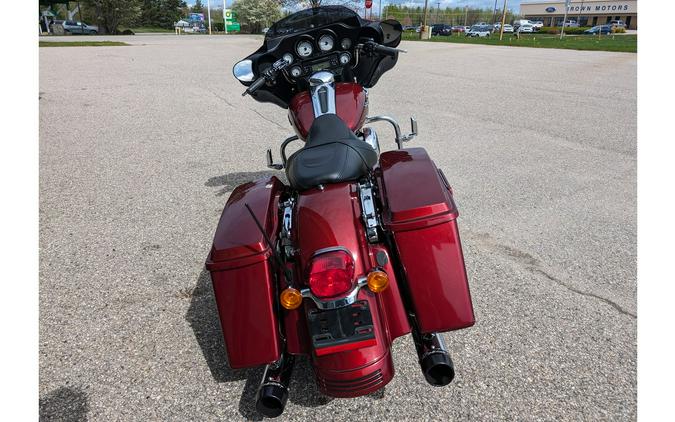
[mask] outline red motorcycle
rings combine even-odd
[[[224,207],[206,265],[210,271],[230,366],[243,368],[266,365],[255,406],[267,418],[281,415],[288,397],[288,386],[295,355],[309,355],[320,391],[331,397],[357,397],[383,388],[394,376],[391,346],[394,339],[412,332],[423,375],[432,386],[448,385],[454,377],[453,363],[438,333],[472,326],[475,321],[456,220],[458,214],[448,181],[422,148],[403,148],[403,143],[417,135],[417,122],[411,118],[412,133],[404,136],[395,120],[386,116],[368,117],[368,90],[397,62],[403,26],[397,21],[369,22],[341,5],[311,8],[283,18],[268,30],[261,48],[234,66],[234,76],[248,87],[244,93],[261,102],[271,102],[289,110],[288,115],[296,134],[281,143],[281,163],[274,163],[271,150],[267,151],[268,167],[287,172],[288,186],[273,176],[237,186]],[[377,133],[363,124],[385,120],[395,128],[397,150],[380,153]],[[304,141],[302,148],[287,158],[286,145],[296,140]]]

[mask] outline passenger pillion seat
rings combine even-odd
[[[370,145],[358,138],[342,120],[335,114],[325,114],[316,118],[310,128],[304,147],[293,154],[287,161],[286,171],[288,179],[292,187],[298,190],[305,190],[321,184],[337,183],[346,181],[357,180],[366,175],[376,165],[378,158],[378,154]]]

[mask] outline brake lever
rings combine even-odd
[[[373,41],[367,41],[369,42],[357,44],[356,47],[357,55],[361,50],[370,55],[377,52],[377,47],[381,47],[401,53],[407,53],[407,50],[393,47],[388,47],[384,45],[381,45]]]

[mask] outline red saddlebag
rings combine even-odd
[[[273,242],[276,236],[278,221],[277,213],[279,197],[283,185],[275,176],[240,185],[234,190],[226,204],[215,234],[212,248],[205,265],[210,272],[229,361],[232,368],[250,367],[270,363],[279,359],[281,349],[276,315],[274,311],[275,287],[271,263],[272,257],[271,252],[245,205],[249,205]]]
[[[383,153],[380,158],[381,173],[379,182],[384,204],[382,220],[385,229],[393,233],[395,243],[407,281],[419,328],[424,333],[449,331],[468,327],[474,324],[475,320],[456,220],[458,214],[447,180],[422,148],[410,148]]]

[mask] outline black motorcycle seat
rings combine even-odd
[[[347,181],[356,180],[364,176],[374,167],[378,159],[378,154],[370,145],[358,138],[342,120],[336,114],[325,114],[315,119],[309,130],[305,146],[296,152],[287,160],[286,171],[288,179],[292,187],[298,190],[305,190],[321,184],[337,183]]]

